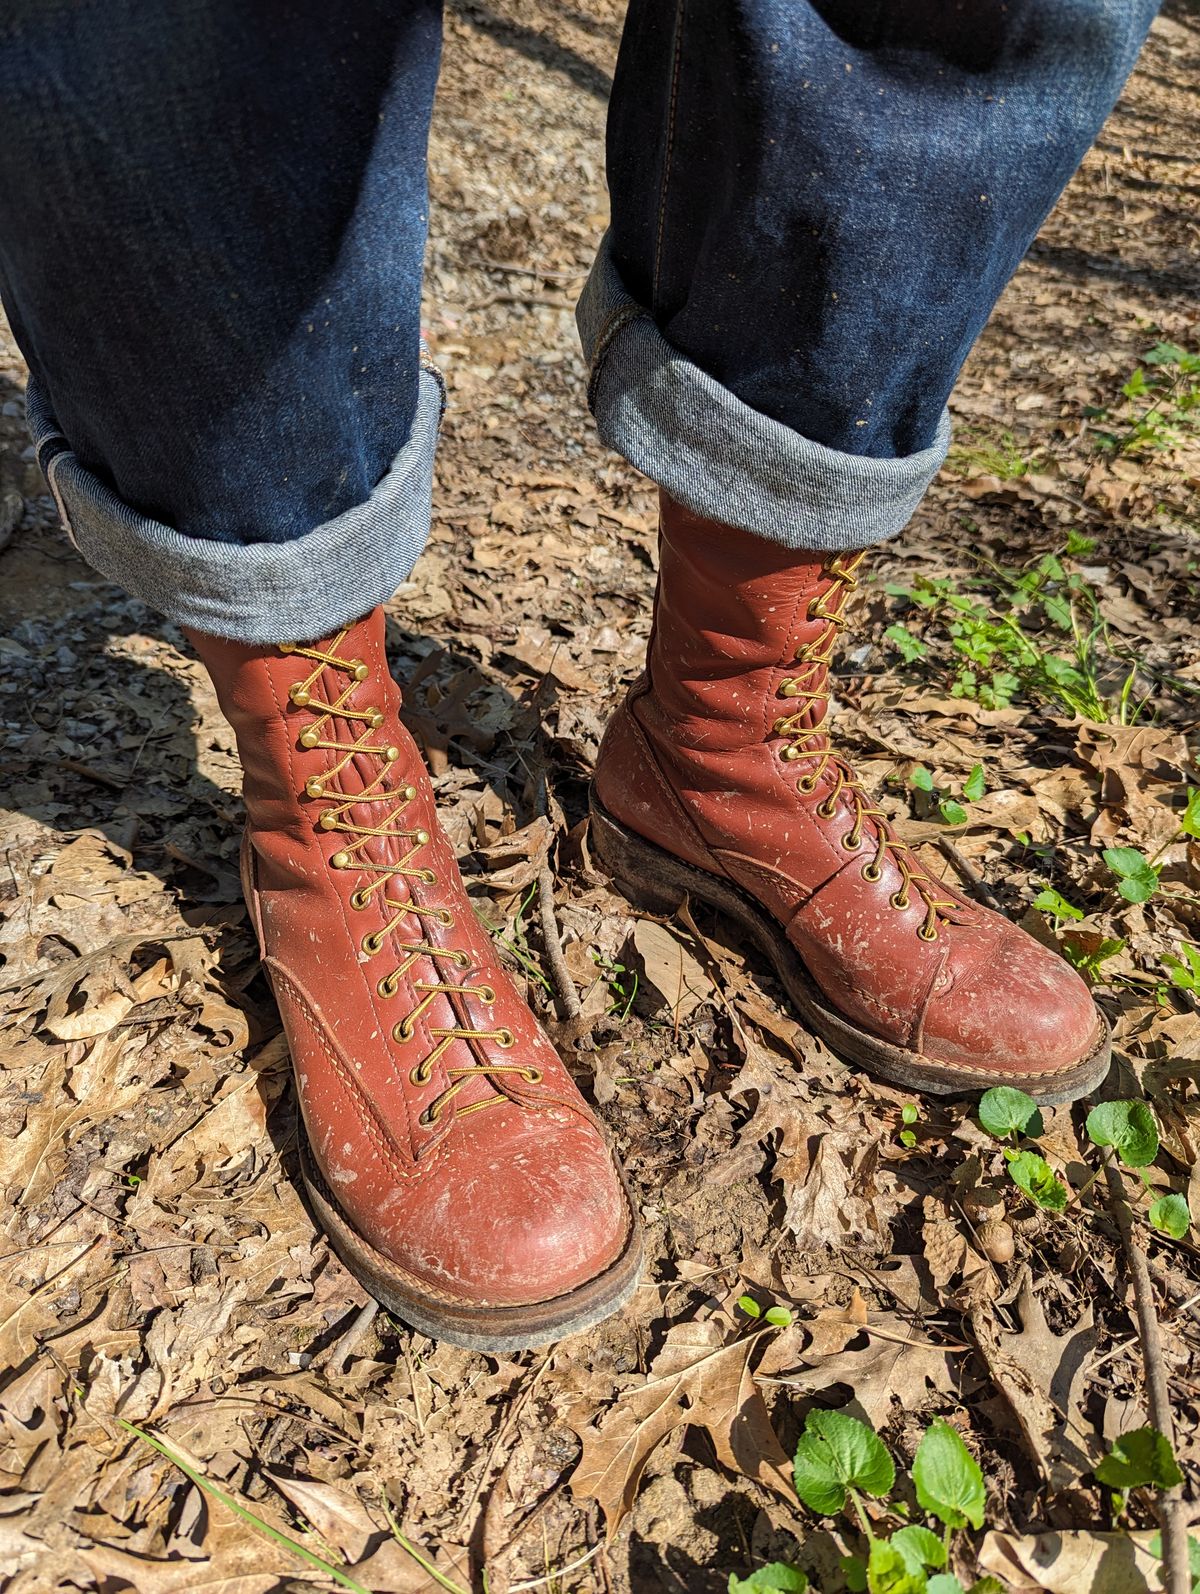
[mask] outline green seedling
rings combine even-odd
[[[982,764],[975,764],[960,791],[961,802],[935,786],[932,775],[923,765],[917,764],[910,777],[912,786],[929,797],[935,803],[939,814],[945,824],[958,825],[968,822],[969,815],[964,803],[978,801],[986,792],[986,781]]]
[[[1091,933],[1067,931],[1062,942],[1062,951],[1067,961],[1091,983],[1096,983],[1099,978],[1102,965],[1123,950],[1126,944],[1123,939],[1099,936]]]
[[[1055,927],[1068,920],[1077,921],[1084,918],[1084,911],[1068,901],[1055,889],[1046,886],[1034,897],[1032,905],[1037,909],[1052,916],[1055,922]]]
[[[752,1296],[743,1293],[736,1303],[739,1310],[754,1320],[760,1319],[773,1327],[784,1328],[791,1325],[794,1315],[788,1308],[781,1306],[772,1306],[764,1310]]]
[[[906,663],[912,663],[927,657],[928,647],[902,624],[894,623],[887,628],[884,633],[885,638],[892,642]]]
[[[604,974],[613,999],[608,1009],[609,1016],[613,1017],[618,1025],[627,1019],[637,995],[639,980],[637,971],[603,957],[597,952],[592,952],[592,961]]]
[[[1174,1239],[1182,1239],[1188,1232],[1191,1222],[1190,1208],[1185,1195],[1172,1193],[1153,1201],[1147,1215],[1150,1223],[1156,1230]]]
[[[1111,1148],[1123,1165],[1138,1170],[1154,1161],[1159,1149],[1159,1134],[1153,1115],[1144,1102],[1121,1100],[1101,1103],[1089,1113],[1086,1122],[1086,1132],[1092,1143],[1102,1148]]]
[[[1006,1149],[1004,1153],[1010,1176],[1021,1191],[1040,1209],[1058,1212],[1065,1210],[1069,1199],[1068,1189],[1039,1154],[1027,1150],[1015,1151]]]
[[[1180,949],[1183,957],[1178,958],[1168,955],[1164,957],[1163,962],[1172,985],[1181,990],[1194,993],[1200,993],[1200,948],[1184,943]]]
[[[730,1573],[728,1585],[728,1594],[804,1594],[808,1587],[808,1580],[805,1574],[797,1568],[780,1562],[773,1562],[753,1572],[749,1577],[742,1578]]]
[[[1093,434],[1101,450],[1115,454],[1140,455],[1184,446],[1195,435],[1200,417],[1200,355],[1192,354],[1172,342],[1159,342],[1144,355],[1145,367],[1137,367],[1122,387],[1121,394],[1126,403],[1106,408],[1085,407],[1084,414],[1091,419],[1116,423],[1113,430],[1093,428]]]
[[[1015,1087],[1000,1086],[989,1089],[981,1098],[978,1107],[979,1121],[984,1130],[998,1139],[1013,1141],[1019,1134],[1035,1138],[1044,1132],[1044,1124],[1040,1110],[1029,1095]]]
[[[1200,788],[1193,788],[1189,787],[1187,791],[1187,799],[1185,809],[1180,822],[1180,830],[1183,835],[1192,839],[1200,839]]]
[[[1170,1442],[1164,1434],[1151,1425],[1127,1433],[1116,1440],[1109,1454],[1094,1469],[1095,1479],[1114,1491],[1114,1513],[1118,1517],[1124,1513],[1130,1492],[1135,1488],[1150,1487],[1167,1490],[1182,1483],[1183,1479]]]
[[[1159,886],[1159,872],[1145,855],[1135,847],[1107,848],[1103,853],[1104,860],[1118,880],[1118,890],[1121,896],[1131,903],[1144,903],[1154,896]]]
[[[904,1127],[900,1131],[898,1137],[901,1144],[910,1149],[917,1144],[917,1135],[911,1126],[919,1121],[919,1108],[915,1102],[904,1103],[901,1109],[901,1120]]]

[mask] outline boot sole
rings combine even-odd
[[[700,901],[740,928],[771,962],[789,998],[807,1025],[839,1055],[880,1079],[931,1095],[960,1096],[979,1094],[1000,1083],[1021,1088],[1042,1106],[1065,1104],[1087,1095],[1105,1079],[1111,1063],[1111,1030],[1098,1007],[1099,1040],[1085,1059],[1064,1069],[1034,1073],[983,1071],[957,1068],[891,1044],[862,1029],[831,1007],[777,922],[740,887],[685,862],[620,824],[606,811],[593,790],[590,799],[592,851],[623,895],[636,905],[663,913],[674,913],[685,895]]]
[[[474,1306],[444,1295],[370,1245],[351,1224],[319,1171],[301,1121],[300,1146],[301,1171],[311,1212],[343,1264],[374,1299],[410,1327],[434,1339],[477,1352],[510,1352],[536,1348],[593,1326],[622,1308],[638,1287],[643,1263],[642,1235],[631,1193],[618,1159],[612,1158],[622,1185],[629,1218],[628,1239],[619,1257],[597,1276],[573,1290],[540,1302],[501,1306]],[[262,940],[249,835],[243,837],[240,866],[243,891],[260,949]],[[262,968],[270,985],[270,970]]]

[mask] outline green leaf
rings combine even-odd
[[[911,1149],[917,1145],[917,1137],[916,1132],[909,1128],[905,1128],[899,1132],[898,1138],[901,1144],[906,1148]]]
[[[1188,1201],[1182,1194],[1172,1193],[1160,1198],[1152,1203],[1148,1212],[1148,1220],[1155,1229],[1175,1239],[1181,1239],[1187,1232],[1190,1226],[1191,1216]]]
[[[946,1548],[942,1539],[925,1526],[911,1525],[899,1530],[891,1536],[891,1544],[900,1550],[910,1570],[918,1571],[927,1567],[936,1568],[944,1566],[946,1561]]]
[[[953,1573],[942,1572],[936,1574],[929,1579],[926,1586],[926,1594],[965,1594],[961,1582]]]
[[[1044,1125],[1038,1106],[1029,1095],[1014,1087],[996,1086],[985,1092],[978,1105],[979,1120],[985,1131],[1002,1140],[1015,1132],[1035,1136],[1043,1133]]]
[[[918,1121],[920,1110],[917,1104],[912,1102],[907,1102],[902,1105],[901,1112],[902,1121],[907,1125],[913,1124]]]
[[[962,795],[965,800],[972,802],[980,800],[986,792],[986,785],[983,764],[976,764],[972,769],[962,789]]]
[[[901,1551],[885,1540],[875,1540],[871,1545],[868,1562],[867,1583],[869,1594],[927,1594],[927,1579],[921,1567],[912,1570]]]
[[[1110,1453],[1094,1469],[1095,1479],[1111,1488],[1122,1491],[1137,1487],[1150,1486],[1166,1489],[1180,1484],[1183,1480],[1170,1443],[1164,1434],[1151,1425],[1127,1433],[1116,1440]]]
[[[960,803],[952,799],[945,799],[939,805],[939,812],[944,823],[951,825],[959,825],[967,822],[969,818],[967,811]]]
[[[1042,1157],[1030,1151],[1022,1151],[1008,1156],[1008,1166],[1011,1177],[1024,1194],[1040,1208],[1052,1211],[1063,1211],[1066,1207],[1069,1194],[1066,1187],[1057,1177]]]
[[[914,769],[911,775],[911,784],[917,789],[931,793],[934,788],[932,774],[922,765],[918,764]]]
[[[1159,1149],[1159,1137],[1153,1114],[1145,1103],[1133,1099],[1101,1103],[1089,1113],[1086,1122],[1086,1132],[1093,1143],[1101,1147],[1112,1146],[1123,1164],[1133,1168],[1145,1166],[1153,1161]]]
[[[844,1507],[848,1486],[878,1498],[889,1493],[895,1481],[895,1466],[889,1453],[872,1428],[854,1418],[838,1411],[818,1410],[809,1412],[794,1458],[794,1482],[799,1497],[811,1509],[823,1515],[835,1515]]]
[[[746,1315],[755,1319],[759,1318],[762,1314],[761,1308],[751,1295],[744,1294],[737,1300],[737,1307]]]
[[[1084,916],[1083,910],[1073,905],[1052,888],[1046,887],[1041,890],[1033,900],[1033,906],[1040,911],[1047,912],[1060,919],[1082,920]]]
[[[897,623],[888,627],[885,631],[884,636],[893,643],[905,661],[911,663],[926,656],[927,646],[907,629],[904,625]]]
[[[912,1477],[919,1505],[950,1528],[960,1528],[969,1523],[977,1529],[983,1524],[986,1497],[981,1470],[957,1431],[945,1420],[933,1422],[922,1438],[913,1463]]]
[[[776,1327],[789,1327],[793,1320],[793,1313],[787,1308],[779,1305],[768,1308],[764,1315],[766,1322]]]
[[[986,1575],[972,1584],[966,1594],[1006,1594],[1006,1589],[999,1579],[990,1575]],[[931,1594],[939,1594],[939,1591],[933,1590],[931,1581],[930,1588]],[[955,1594],[955,1591],[951,1590],[946,1594]]]
[[[1156,893],[1159,883],[1159,871],[1152,866],[1144,854],[1134,847],[1104,849],[1103,858],[1119,881],[1118,890],[1125,899],[1134,903],[1141,903],[1149,900]]]
[[[1194,839],[1200,839],[1200,787],[1194,788],[1189,787],[1187,793],[1187,803],[1180,822],[1180,828],[1182,833]]]
[[[803,1594],[808,1587],[808,1580],[806,1574],[794,1567],[782,1562],[773,1562],[755,1570],[749,1577],[741,1578],[731,1572],[728,1585],[728,1594],[787,1594]]]
[[[867,1575],[866,1566],[859,1557],[845,1555],[841,1558],[841,1568],[849,1594],[865,1594],[867,1587]]]
[[[1172,984],[1183,990],[1200,991],[1200,948],[1183,942],[1180,949],[1183,955],[1182,960],[1169,955],[1164,956],[1163,961]]]

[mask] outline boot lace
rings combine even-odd
[[[830,557],[822,572],[830,584],[808,603],[807,619],[824,623],[815,640],[796,649],[793,658],[801,669],[781,680],[777,689],[781,697],[801,700],[803,706],[776,720],[771,732],[786,738],[779,755],[786,761],[813,760],[812,767],[796,783],[797,792],[810,797],[826,776],[832,783],[815,813],[827,820],[835,819],[841,799],[846,798],[853,812],[853,825],[840,839],[845,851],[858,851],[865,841],[874,844],[874,856],[861,870],[864,880],[879,882],[886,857],[892,856],[903,882],[888,900],[896,910],[907,910],[914,893],[926,908],[926,917],[918,933],[926,942],[938,940],[939,925],[960,908],[960,903],[939,894],[939,883],[925,871],[908,844],[896,835],[882,809],[872,806],[854,768],[832,749],[823,728],[828,706],[828,674],[835,646],[845,624],[844,611],[849,595],[859,584],[857,572],[866,555],[866,549]]]
[[[409,883],[436,886],[438,875],[418,860],[432,839],[427,829],[406,824],[404,815],[419,793],[411,784],[392,787],[387,774],[401,754],[395,745],[378,745],[374,736],[386,719],[379,708],[355,706],[352,700],[358,687],[371,679],[368,665],[338,652],[349,633],[343,629],[326,648],[282,643],[279,652],[311,661],[312,673],[289,688],[290,702],[316,716],[298,736],[301,748],[337,754],[330,768],[306,780],[305,795],[327,802],[318,815],[319,828],[350,838],[328,861],[335,870],[358,869],[366,879],[351,893],[351,908],[363,911],[378,897],[388,916],[383,926],[364,935],[359,945],[366,961],[380,955],[394,934],[403,959],[376,983],[381,998],[393,999],[415,963],[424,957],[433,965],[435,979],[410,986],[418,1000],[392,1028],[392,1039],[402,1047],[416,1039],[418,1020],[441,995],[447,997],[456,1020],[461,1015],[453,998],[471,995],[487,1008],[497,1000],[493,986],[475,979],[471,956],[464,950],[436,946],[421,933],[424,920],[452,928],[456,921],[450,907],[415,901]],[[427,1029],[435,1045],[408,1070],[413,1087],[426,1085],[442,1056],[459,1041],[490,1041],[503,1051],[516,1044],[509,1028],[478,1029],[465,1022]],[[450,1084],[419,1114],[422,1125],[432,1126],[472,1078],[510,1073],[536,1085],[543,1075],[536,1067],[495,1062],[446,1068]],[[379,769],[360,791],[346,791],[339,781],[344,771],[358,758],[379,759]],[[367,851],[374,840],[400,842],[405,850],[398,863],[379,863]],[[325,669],[349,676],[347,683],[329,703],[316,694]],[[460,1116],[511,1099],[498,1092],[454,1110]],[[380,808],[377,824],[355,823],[355,810]],[[416,940],[398,939],[407,920],[415,920]],[[396,881],[405,882],[408,896],[398,899],[388,893]],[[441,976],[440,964],[462,972],[459,982]],[[338,722],[343,722],[346,740],[340,739]]]

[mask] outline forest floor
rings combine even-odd
[[[957,443],[911,529],[871,558],[835,676],[839,734],[903,834],[935,868],[984,893],[1086,972],[1116,1035],[1110,1097],[1145,1100],[1162,1141],[1144,1176],[1096,1180],[1081,1108],[1048,1110],[1029,1143],[1073,1192],[1062,1213],[1023,1199],[968,1103],[918,1103],[847,1068],[791,1018],[772,973],[700,914],[662,923],[636,913],[591,869],[584,821],[587,780],[605,718],[640,667],[657,561],[650,488],[595,441],[571,310],[605,216],[602,122],[620,23],[613,2],[452,5],[433,145],[427,324],[450,390],[429,550],[390,607],[392,656],[471,892],[575,1074],[620,1143],[648,1231],[646,1282],[616,1320],[544,1351],[498,1358],[434,1344],[375,1310],[314,1227],[297,1187],[297,1125],[286,1050],[238,892],[239,780],[230,734],[178,630],[86,569],[59,531],[23,434],[20,357],[0,339],[0,552],[0,1590],[247,1594],[337,1585],[194,1482],[121,1420],[153,1435],[238,1504],[376,1594],[437,1586],[394,1536],[392,1526],[454,1585],[505,1591],[713,1591],[769,1560],[794,1561],[835,1594],[854,1524],[807,1511],[778,1474],[812,1408],[835,1405],[870,1420],[904,1468],[929,1422],[946,1417],[979,1460],[987,1486],[983,1526],[956,1537],[953,1562],[964,1583],[988,1569],[1016,1590],[1131,1592],[1155,1585],[1156,1494],[1136,1489],[1114,1536],[1114,1497],[1091,1470],[1117,1439],[1149,1422],[1143,1348],[1115,1213],[1123,1190],[1152,1282],[1188,1518],[1200,1511],[1200,1251],[1149,1228],[1148,1200],[1177,1192],[1200,1220],[1200,960],[1200,797],[1189,736],[1200,700],[1199,372],[1200,12],[1168,7],[1119,106],[997,308],[953,400]],[[583,1016],[564,1020],[540,936],[536,885],[552,862],[555,916]],[[545,766],[552,804],[538,816],[535,773]]]

